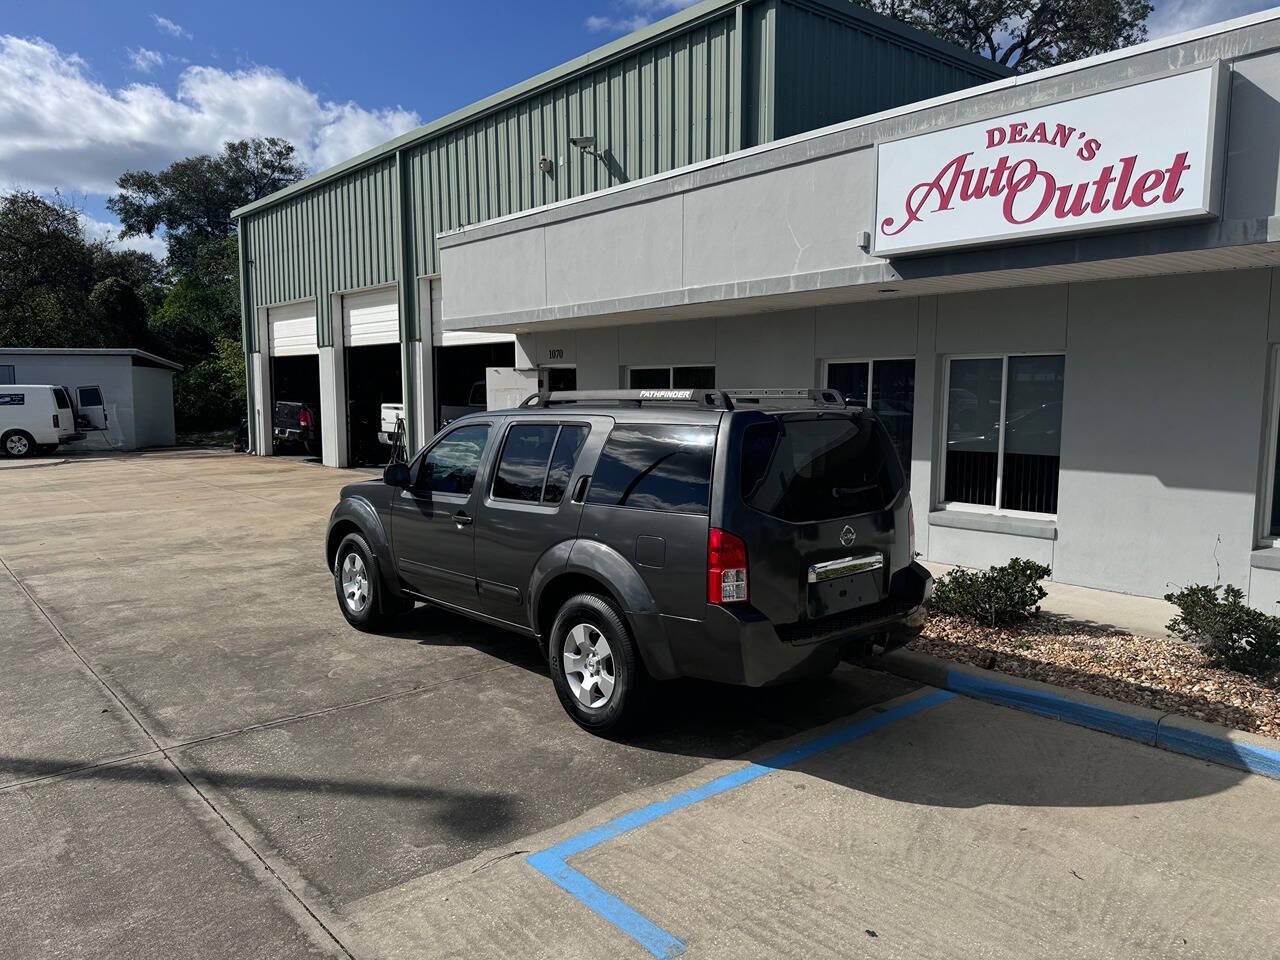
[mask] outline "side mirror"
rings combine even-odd
[[[384,471],[384,483],[396,487],[404,488],[409,486],[410,482],[410,475],[408,466],[403,463],[392,463],[387,465]]]

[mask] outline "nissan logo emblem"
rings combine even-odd
[[[852,546],[856,539],[856,533],[850,525],[845,525],[841,531],[839,536],[839,540],[842,545],[846,547]]]

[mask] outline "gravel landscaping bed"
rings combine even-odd
[[[932,616],[921,637],[911,643],[908,649],[1021,677],[1072,688],[1130,703],[1204,720],[1280,739],[1280,678],[1263,681],[1209,665],[1205,656],[1194,646],[1176,639],[1155,639],[1087,626],[1043,614],[1015,627],[987,628],[957,617]]]

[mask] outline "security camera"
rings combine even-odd
[[[593,136],[577,136],[569,138],[571,145],[579,149],[586,151],[594,150],[596,143],[596,138]]]

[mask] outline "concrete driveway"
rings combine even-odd
[[[652,730],[625,745],[584,735],[562,713],[531,642],[421,607],[388,636],[361,635],[342,621],[320,553],[324,523],[340,487],[359,474],[215,452],[165,452],[89,460],[0,462],[0,956],[28,958],[557,957],[1199,957],[1273,956],[1280,939],[1280,784],[1053,721],[930,690],[848,665],[827,680],[758,692],[684,682],[667,687]]]

